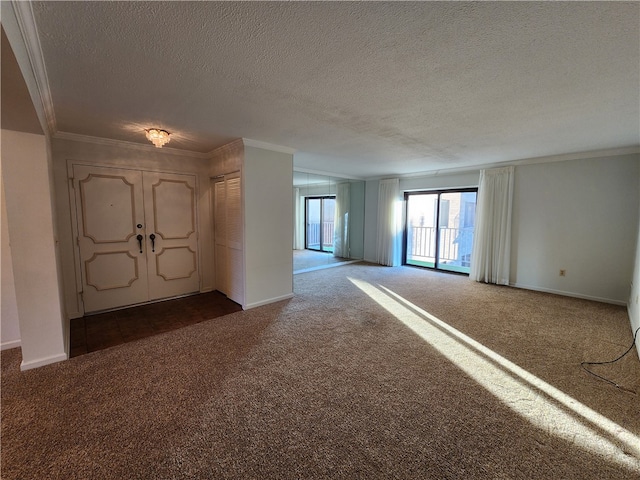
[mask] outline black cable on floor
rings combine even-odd
[[[615,363],[627,355],[633,348],[635,344],[637,335],[640,330],[640,326],[634,333],[633,340],[629,348],[622,354],[613,360],[600,362],[582,362],[581,366],[586,372],[607,382],[622,390],[634,394],[638,394],[634,391],[621,386],[613,381],[603,376],[597,374],[587,368],[586,365],[603,365]]]

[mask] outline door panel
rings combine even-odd
[[[196,254],[188,247],[173,246],[164,248],[156,256],[156,274],[161,277],[166,281],[172,280],[187,279],[191,278],[197,270],[196,265]]]
[[[83,298],[86,312],[102,310],[146,301],[148,297],[147,265],[143,241],[141,250],[137,235],[145,233],[137,225],[144,225],[142,173],[129,170],[75,165],[73,182],[78,212],[78,245],[80,250]]]
[[[148,265],[149,296],[151,300],[170,297],[199,291],[199,278],[197,266],[197,233],[195,203],[195,176],[150,172],[144,172],[143,175],[147,239],[146,237]]]
[[[158,180],[152,184],[153,216],[156,235],[160,235],[164,239],[186,239],[195,232],[195,191],[193,178],[179,179],[181,180],[168,179],[166,174],[155,174],[145,173],[145,182]]]
[[[464,192],[451,192],[441,193],[440,198],[438,245],[438,269],[464,273],[470,273],[470,262],[472,250],[475,218],[476,192],[462,191]]]
[[[428,267],[435,267],[436,253],[436,226],[437,216],[438,194],[432,194],[426,193],[424,194],[409,195],[407,199],[407,236],[406,263],[412,265]]]
[[[306,197],[305,221],[306,226],[305,249],[314,250],[332,253],[334,249],[335,208],[336,204],[335,197],[325,196],[321,197]]]
[[[86,280],[86,284],[100,291],[126,287],[130,287],[133,282],[139,279],[138,260],[129,251],[125,251],[98,252],[94,253],[92,257],[85,262]]]
[[[135,220],[136,198],[136,190],[141,186],[129,183],[127,177],[122,175],[90,174],[79,182],[81,195],[83,235],[91,239],[94,244],[121,242],[127,242],[130,237],[136,234]],[[130,178],[133,182],[139,182],[139,178]]]

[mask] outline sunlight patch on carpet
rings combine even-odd
[[[353,284],[405,325],[511,409],[537,427],[582,448],[640,472],[640,438],[627,430],[481,344],[385,287],[381,285],[375,286],[367,282],[353,278],[348,278]]]

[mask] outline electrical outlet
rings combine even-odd
[[[559,274],[562,277],[566,276],[566,270],[564,269],[560,269]]]

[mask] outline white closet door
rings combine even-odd
[[[143,185],[141,172],[132,170],[75,165],[73,169],[78,226],[78,244],[80,252],[80,267],[82,278],[82,295],[86,312],[98,311],[143,302],[148,299],[147,262],[144,239]]]
[[[228,284],[227,234],[226,185],[224,179],[221,180],[212,182],[213,186],[214,204],[214,227],[215,269],[216,289],[228,296]]]
[[[214,230],[216,289],[227,295],[230,299],[241,305],[244,305],[244,271],[243,248],[243,218],[241,180],[240,173],[224,175],[224,179],[212,181],[214,204]]]
[[[196,198],[196,180],[194,176],[151,172],[143,172],[145,210],[149,292],[150,300],[165,298],[196,292],[199,288],[197,245]]]
[[[240,172],[225,176],[226,190],[227,245],[228,263],[228,291],[227,296],[234,301],[242,305],[244,304],[244,266],[243,241],[244,225],[242,205],[242,193]]]

